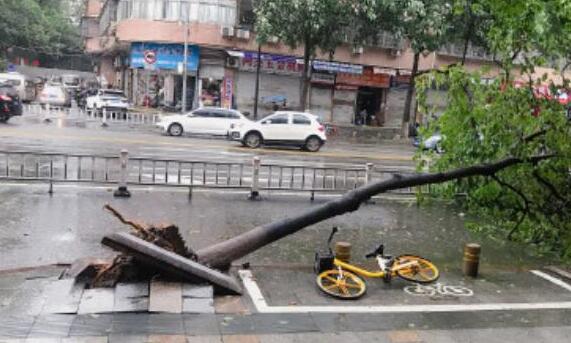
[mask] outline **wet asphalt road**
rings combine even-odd
[[[49,123],[44,123],[38,118],[21,117],[23,118],[13,118],[6,124],[0,126],[0,150],[17,151],[32,151],[116,155],[122,149],[127,149],[132,156],[140,157],[206,161],[242,162],[249,161],[256,155],[260,156],[264,163],[303,164],[314,166],[343,167],[362,166],[369,162],[381,167],[410,170],[414,168],[413,155],[415,149],[407,142],[386,141],[381,144],[356,144],[334,140],[329,142],[317,153],[304,152],[296,148],[266,148],[254,150],[242,147],[239,143],[228,141],[224,138],[206,137],[169,137],[149,126],[136,126],[119,123],[110,123],[108,127],[102,128],[99,122],[67,119],[55,119]]]

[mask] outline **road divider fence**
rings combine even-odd
[[[22,151],[0,151],[0,180],[19,180],[43,182],[49,183],[51,193],[54,183],[84,183],[115,184],[121,192],[115,194],[126,194],[127,185],[148,186],[188,187],[190,197],[194,188],[242,189],[249,190],[252,199],[259,198],[260,192],[277,191],[310,192],[312,201],[316,192],[344,193],[370,182],[389,179],[395,174],[405,175],[412,172],[382,168],[369,163],[365,165],[348,168],[320,167],[306,165],[266,164],[257,156],[250,161],[239,162],[200,161],[145,158],[129,156],[126,149],[116,156],[53,153]],[[416,193],[417,188],[406,188],[390,192],[408,195]]]

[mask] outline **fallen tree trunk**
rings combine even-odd
[[[474,176],[490,176],[507,167],[526,162],[537,163],[542,160],[554,157],[553,155],[534,156],[528,160],[524,160],[517,158],[508,158],[494,163],[471,166],[441,173],[434,173],[420,174],[409,176],[395,175],[389,180],[371,183],[351,191],[337,199],[329,201],[321,205],[308,210],[299,215],[281,220],[257,227],[247,232],[228,240],[197,251],[198,261],[203,264],[215,268],[225,269],[234,261],[264,246],[311,225],[332,217],[357,210],[361,204],[374,196],[391,190],[437,183]]]

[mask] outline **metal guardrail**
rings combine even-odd
[[[49,182],[51,192],[55,182],[80,182],[110,184],[118,184],[119,189],[126,189],[128,185],[189,187],[190,191],[193,187],[249,189],[254,198],[262,191],[279,190],[286,191],[310,191],[313,199],[314,192],[335,192],[342,193],[373,181],[388,179],[395,173],[404,174],[411,173],[395,170],[377,169],[370,163],[360,168],[345,168],[315,167],[300,165],[263,164],[259,157],[254,157],[251,163],[192,161],[130,157],[124,149],[119,156],[49,153],[42,153],[23,151],[0,151],[0,180],[23,180]],[[404,194],[413,194],[415,189],[403,189],[394,192]]]
[[[56,107],[47,105],[33,104],[24,104],[22,109],[25,117],[36,116],[42,119],[57,119],[61,118],[80,119],[95,121],[99,121],[103,124],[110,122],[122,122],[130,124],[152,125],[158,122],[163,115],[159,113],[144,113],[129,111],[109,110],[105,109],[101,110],[87,110],[79,108],[61,107]]]

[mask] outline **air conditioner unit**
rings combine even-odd
[[[364,50],[362,46],[354,46],[352,49],[352,54],[356,54],[355,55],[359,54],[363,54],[363,50]]]
[[[390,51],[390,55],[396,57],[397,57],[401,56],[402,52],[400,49],[391,49]]]
[[[229,68],[238,68],[239,66],[239,59],[238,57],[230,56],[226,58],[226,67]]]
[[[249,30],[239,29],[236,32],[236,37],[240,39],[249,40],[250,38],[250,32]]]
[[[222,27],[221,30],[221,35],[224,37],[234,37],[235,32],[233,27]]]

